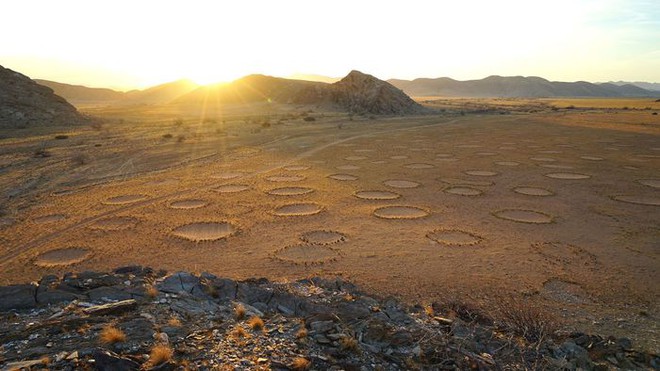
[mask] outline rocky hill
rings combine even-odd
[[[379,114],[411,114],[422,112],[422,107],[414,101],[402,91],[389,83],[378,79],[373,76],[359,72],[354,70],[341,80],[332,85],[332,101],[351,112],[359,113],[363,112]]]
[[[184,272],[170,273],[130,265],[108,273],[88,272],[44,276],[38,283],[0,287],[0,366],[4,370],[22,369],[169,370],[201,369],[264,370],[306,370],[501,369],[658,369],[660,359],[655,355],[634,350],[630,340],[579,333],[557,333],[539,312],[526,307],[507,307],[508,316],[495,318],[473,306],[459,303],[448,303],[409,307],[394,299],[372,295],[343,280],[312,278],[286,283],[275,283],[262,279],[236,281],[204,273],[197,275]]]
[[[575,82],[552,82],[539,77],[512,76],[508,77],[496,76],[490,76],[480,80],[460,81],[445,77],[433,79],[423,78],[412,80],[402,80],[392,79],[387,81],[412,96],[478,97],[527,97],[531,98],[548,97],[648,97],[657,96],[659,93],[646,90],[634,85],[595,84],[583,81]]]
[[[50,126],[73,125],[85,123],[86,119],[70,104],[63,98],[55,94],[52,89],[38,84],[26,76],[0,66],[0,128],[21,128],[31,126]]]
[[[395,115],[421,113],[424,109],[401,91],[390,84],[374,77],[357,71],[353,71],[340,81],[331,84],[320,82],[287,79],[261,75],[250,75],[228,84],[219,84],[202,87],[177,99],[174,103],[179,104],[187,104],[210,105],[262,103],[269,102],[284,104],[311,105],[337,109],[360,114],[374,114]]]

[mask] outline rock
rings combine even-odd
[[[28,284],[22,285],[15,285],[0,287],[0,312],[15,310],[31,309],[37,305],[36,298],[36,286]]]
[[[132,295],[124,291],[122,287],[106,286],[102,286],[88,291],[87,295],[92,302],[97,302],[105,300],[108,301],[118,301],[132,299]]]
[[[208,315],[212,314],[216,312],[220,309],[219,305],[213,302],[206,300],[196,300],[192,298],[181,298],[173,301],[170,306],[172,310],[183,315]]]
[[[120,301],[121,302],[112,303],[84,308],[83,311],[85,314],[94,315],[99,315],[116,314],[135,309],[137,307],[137,303],[133,298],[128,300]]]
[[[139,369],[140,365],[136,362],[132,360],[118,355],[112,352],[105,350],[98,349],[92,354],[92,358],[95,360],[94,365],[94,369],[98,371],[137,370]]]
[[[44,365],[44,361],[40,359],[36,360],[32,360],[24,361],[12,362],[6,363],[3,369],[4,370],[17,370],[30,369],[34,366]]]
[[[140,276],[140,277],[153,273],[153,271],[151,268],[147,268],[137,265],[133,265],[135,266],[127,266],[118,268],[113,271],[116,274],[132,274],[136,276]]]
[[[43,291],[37,290],[36,300],[39,305],[50,305],[59,303],[64,302],[70,302],[77,299],[81,299],[81,296],[70,292],[58,290],[49,290]]]
[[[332,341],[325,336],[321,334],[318,334],[314,336],[314,340],[318,343],[321,344],[330,344],[331,342]]]
[[[210,276],[207,276],[208,283],[213,289],[216,294],[217,298],[221,300],[235,300],[237,295],[237,284],[234,280],[226,279],[210,278]]]
[[[157,286],[158,290],[162,292],[179,294],[182,293],[189,294],[196,297],[205,298],[209,297],[202,287],[200,278],[186,272],[178,272],[167,277]]]
[[[317,321],[309,324],[310,329],[318,333],[323,333],[328,332],[334,328],[334,322],[332,321]]]

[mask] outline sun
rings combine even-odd
[[[198,72],[196,73],[190,74],[190,80],[191,80],[199,85],[209,85],[219,83],[225,83],[230,82],[237,79],[241,77],[241,75],[220,73],[212,71],[208,73],[202,73]]]

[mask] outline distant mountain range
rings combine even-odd
[[[428,78],[421,78],[413,80],[404,80],[392,79],[387,81],[402,90],[407,94],[411,96],[477,97],[532,97],[536,98],[547,97],[651,97],[660,96],[659,92],[647,90],[632,84],[624,84],[620,85],[609,83],[596,84],[582,81],[574,82],[554,82],[538,77],[530,77],[514,76],[510,77],[490,76],[480,80],[460,81],[445,77],[432,79]]]
[[[608,83],[620,86],[627,85],[634,85],[650,91],[659,91],[660,93],[660,83],[656,83],[640,82],[639,81],[635,82],[629,82],[619,81],[615,82],[611,81]]]
[[[104,88],[93,88],[77,85],[71,85],[63,83],[46,80],[34,79],[39,84],[53,89],[55,93],[75,105],[86,104],[98,104],[102,105],[109,104],[117,105],[160,104],[167,103],[199,87],[200,86],[188,80],[180,80],[159,85],[143,90],[134,90],[126,92],[122,92]]]
[[[274,103],[315,106],[346,111],[353,113],[383,114],[394,115],[421,113],[427,110],[400,90],[386,82],[358,71],[351,71],[345,78],[332,83],[280,78],[262,75],[250,75],[229,83],[200,86],[186,80],[176,81],[139,91],[119,92],[110,89],[92,88],[43,80],[34,80],[52,89],[60,96],[75,104],[130,105],[157,104],[199,106],[205,109],[231,104]]]
[[[249,103],[270,103],[323,106],[327,108],[337,108],[354,113],[387,114],[410,114],[422,112],[426,110],[414,101],[404,93],[390,84],[375,77],[358,71],[351,71],[347,76],[337,82],[331,83],[280,78],[262,75],[249,75],[228,84],[217,84],[200,87],[174,100],[171,104],[201,105],[206,106],[215,105]]]
[[[340,100],[351,107],[352,112],[399,112],[402,108],[405,113],[412,106],[398,92],[402,91],[409,96],[480,97],[513,97],[529,98],[552,97],[660,97],[660,91],[645,89],[637,85],[643,85],[652,88],[660,84],[646,83],[624,83],[554,82],[538,77],[515,76],[511,77],[492,76],[479,80],[460,81],[449,78],[422,78],[411,80],[390,79],[386,82],[354,70],[342,80],[318,75],[294,75],[289,79],[260,75],[250,75],[229,83],[200,86],[188,80],[179,80],[143,90],[124,92],[101,88],[91,88],[44,80],[35,81],[54,90],[56,94],[75,105],[133,105],[156,104],[191,104],[204,102],[208,104],[226,104],[248,102],[270,101],[292,104],[336,105]],[[346,77],[353,81],[357,76],[361,77],[361,103],[347,103],[350,99],[341,98],[348,93],[340,91],[347,85]],[[393,108],[382,100],[382,96],[388,96],[398,101]],[[371,94],[370,103],[365,100],[365,94]]]

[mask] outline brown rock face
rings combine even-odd
[[[402,91],[392,85],[373,76],[353,70],[345,77],[341,80],[333,84],[332,100],[337,104],[345,108],[350,112],[359,113],[382,114],[408,114],[421,113],[424,109]]]
[[[78,113],[76,109],[64,99],[54,94],[52,89],[38,84],[26,76],[0,66],[0,128],[21,128],[29,126],[74,125],[86,122],[84,117]]]

